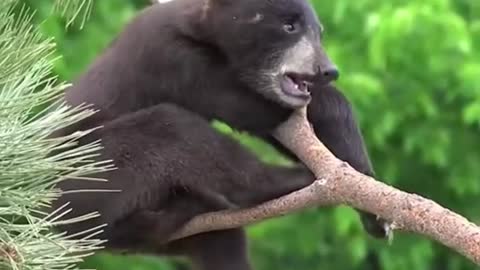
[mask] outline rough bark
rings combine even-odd
[[[233,228],[252,224],[266,219],[284,215],[307,208],[313,207],[344,204],[373,213],[390,222],[395,229],[417,233],[431,238],[451,248],[480,265],[480,228],[463,217],[449,210],[430,200],[414,194],[410,194],[399,190],[356,171],[348,164],[338,159],[318,140],[305,117],[305,109],[294,114],[289,120],[276,130],[275,135],[279,141],[294,152],[311,170],[319,179],[309,186],[285,196],[248,209],[230,210],[204,214],[196,217],[176,233],[172,240],[203,232]]]

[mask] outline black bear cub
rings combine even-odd
[[[82,145],[101,138],[104,148],[99,159],[112,159],[118,169],[95,176],[105,178],[109,182],[98,182],[69,179],[58,184],[62,190],[111,189],[122,192],[67,193],[55,202],[53,209],[69,201],[73,211],[67,217],[98,211],[102,217],[59,228],[71,234],[105,223],[109,224],[101,237],[107,239],[108,248],[150,253],[188,256],[199,270],[250,270],[245,236],[242,228],[206,233],[172,242],[167,241],[170,235],[197,214],[235,207],[248,207],[282,196],[314,182],[312,174],[301,165],[294,169],[265,165],[236,142],[216,132],[209,124],[210,120],[217,119],[279,145],[270,133],[297,108],[308,105],[308,116],[318,137],[335,155],[363,173],[373,175],[368,155],[348,101],[331,83],[338,78],[338,72],[321,47],[321,25],[307,0],[173,0],[167,3],[151,5],[138,15],[67,91],[66,100],[70,105],[91,104],[100,111],[90,118],[63,130],[58,135],[103,126],[82,140]],[[376,236],[384,236],[383,223],[370,214],[362,213],[362,219],[368,231]]]

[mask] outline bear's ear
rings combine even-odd
[[[232,2],[232,0],[203,0],[206,2],[213,2],[221,4],[227,4]],[[155,4],[161,4],[173,1],[176,1],[174,0],[150,0],[150,3]]]
[[[151,4],[160,4],[172,1],[175,1],[173,0],[150,0]]]
[[[231,0],[204,0],[208,6],[209,3],[211,3],[228,4],[234,2]],[[150,0],[151,4],[160,4],[170,2],[176,0]]]

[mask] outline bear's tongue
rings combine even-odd
[[[310,94],[308,90],[308,83],[302,80],[297,80],[291,76],[287,75],[283,75],[281,86],[284,93],[290,96],[305,98],[309,98]]]

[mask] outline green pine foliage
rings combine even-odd
[[[90,131],[79,132],[63,137],[49,138],[54,131],[87,117],[95,112],[84,106],[72,108],[58,101],[67,85],[58,80],[52,71],[55,54],[55,46],[51,39],[43,37],[38,28],[32,24],[32,12],[13,0],[3,0],[0,4],[0,269],[25,270],[54,270],[77,269],[76,264],[86,256],[101,247],[101,242],[94,237],[101,228],[96,228],[83,232],[79,240],[74,240],[54,231],[52,227],[59,223],[58,218],[69,211],[68,205],[49,215],[45,210],[51,201],[61,193],[53,187],[55,183],[67,177],[81,178],[88,174],[111,169],[109,162],[93,162],[92,157],[98,154],[100,147],[98,142],[77,148],[75,142]],[[88,1],[57,1],[54,7],[71,22],[88,5]],[[94,212],[87,215],[61,222],[76,222],[97,216]],[[101,179],[87,179],[92,181]]]

